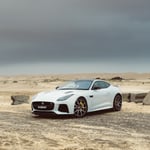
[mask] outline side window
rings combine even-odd
[[[99,81],[96,81],[93,86],[92,89],[94,90],[101,89],[101,86]]]
[[[93,86],[93,87],[91,88],[96,90],[97,89],[102,89],[107,88],[111,85],[110,84],[104,81],[96,81]]]
[[[102,88],[107,88],[111,85],[110,84],[104,81],[101,81],[101,84]]]

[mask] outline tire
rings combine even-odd
[[[120,111],[122,106],[122,96],[119,94],[117,94],[114,99],[113,106],[113,110],[116,111]]]
[[[87,113],[88,108],[87,103],[85,99],[86,98],[81,97],[80,98],[79,97],[75,103],[74,108],[74,116],[78,118],[80,118],[84,117]]]

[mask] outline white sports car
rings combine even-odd
[[[114,86],[107,82],[102,80],[97,79],[95,80],[79,80],[71,81],[60,87],[56,88],[56,90],[46,92],[42,92],[36,95],[32,98],[32,104],[31,102],[32,112],[33,114],[40,115],[44,113],[54,113],[58,115],[63,114],[63,115],[74,114],[74,116],[78,117],[82,117],[86,115],[88,111],[89,112],[97,111],[107,109],[113,108],[113,110],[118,111],[122,110],[121,109],[122,103],[122,96],[120,91],[118,87]]]

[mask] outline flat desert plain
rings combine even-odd
[[[123,93],[141,93],[150,91],[150,73],[141,74],[133,73],[111,74],[91,74],[79,74],[57,75],[31,75],[25,76],[26,75],[15,76],[1,76],[0,79],[0,150],[70,150],[144,150],[150,150],[150,105],[142,105],[142,103],[127,102],[123,101],[123,106],[121,112],[114,112],[110,110],[101,111],[88,114],[85,118],[77,119],[72,116],[49,116],[39,117],[31,114],[31,108],[30,104],[32,96],[38,92],[51,90],[66,81],[76,79],[84,79],[99,78],[107,80],[113,84],[118,85],[121,89]],[[15,105],[11,105],[11,95],[29,95],[30,99],[28,104]],[[117,76],[121,77],[126,80],[118,81],[112,81],[111,78]]]

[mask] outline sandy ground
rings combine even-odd
[[[24,94],[32,96],[38,92],[53,89],[58,85],[62,84],[66,80],[82,78],[90,78],[101,77],[107,80],[114,76],[121,76],[127,80],[119,82],[120,81],[109,81],[113,84],[119,85],[123,92],[133,92],[137,93],[150,91],[150,74],[137,74],[130,73],[126,74],[90,74],[74,75],[70,75],[28,76],[0,77],[0,150],[31,150],[29,149],[36,150],[105,150],[149,150],[150,144],[150,106],[140,104],[123,102],[123,106],[122,111],[118,112],[114,112],[110,110],[97,112],[88,114],[85,118],[77,119],[72,116],[52,116],[36,117],[31,114],[30,104],[11,105],[11,101],[10,96],[15,94]]]

